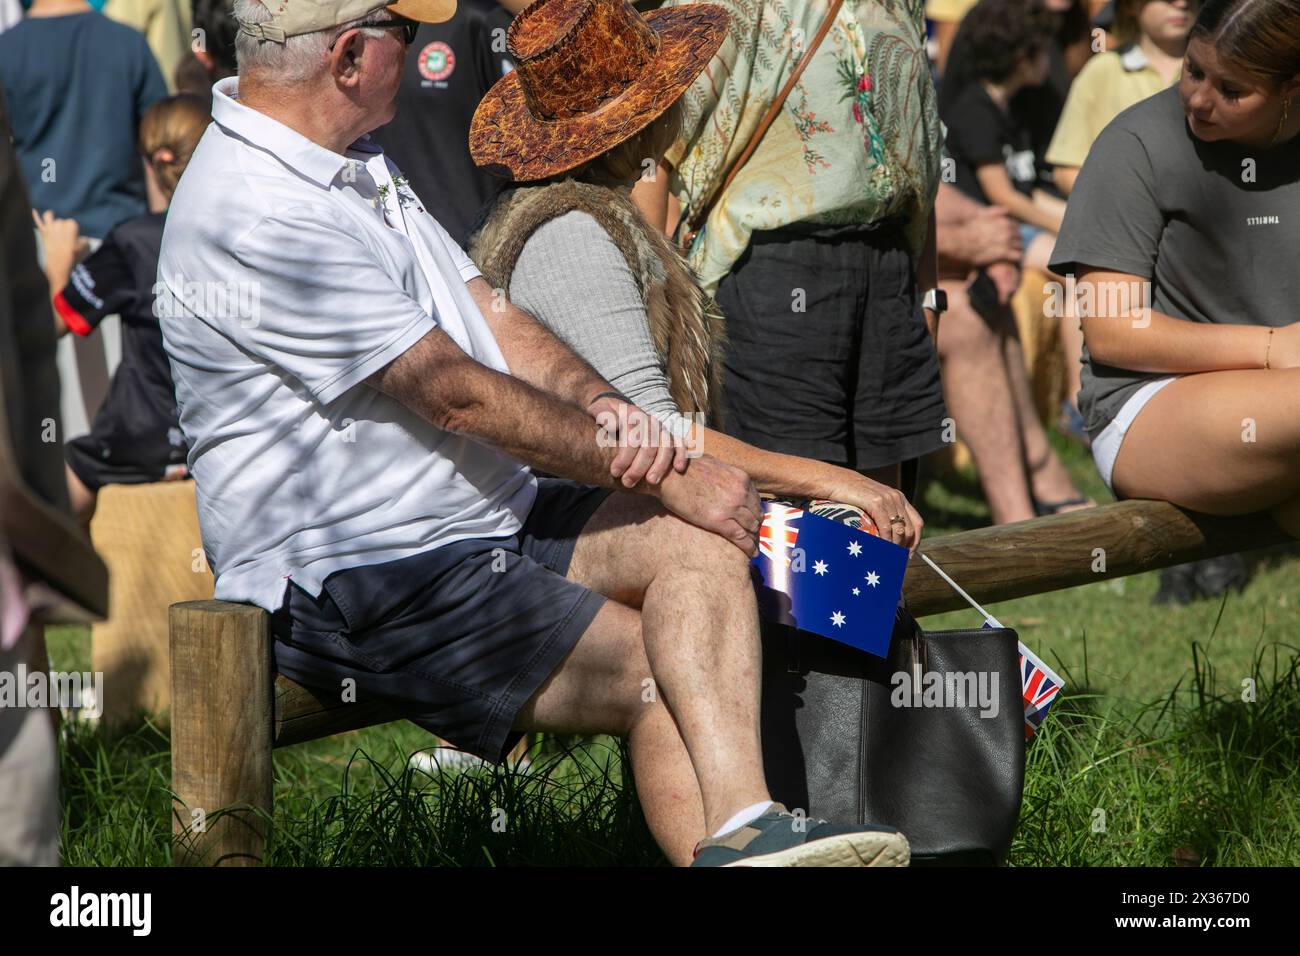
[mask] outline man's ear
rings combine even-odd
[[[365,36],[359,29],[346,32],[339,40],[330,54],[331,69],[337,81],[348,86],[355,85],[359,78],[359,61]]]

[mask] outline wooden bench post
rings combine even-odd
[[[261,608],[218,601],[194,601],[170,607],[172,694],[171,746],[174,799],[173,830],[173,864],[261,865],[272,806],[272,736],[273,732],[272,659],[267,615]]]

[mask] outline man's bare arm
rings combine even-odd
[[[442,329],[434,329],[388,366],[371,376],[366,383],[402,403],[436,426],[447,431],[468,435],[546,472],[605,487],[616,487],[609,470],[616,448],[601,448],[597,441],[598,424],[581,409],[516,377],[489,368],[468,355]]]
[[[586,410],[600,393],[614,390],[613,386],[537,319],[510,303],[504,290],[495,290],[480,276],[466,283],[470,292],[492,331],[513,376],[541,390]]]
[[[491,369],[468,356],[442,329],[434,329],[390,364],[367,379],[367,384],[395,399],[437,427],[474,438],[546,473],[605,487],[619,487],[610,470],[618,448],[602,447],[597,424],[584,410],[516,378]],[[666,508],[684,520],[725,537],[747,553],[755,554],[760,511],[754,486],[745,472],[705,455],[695,459],[684,474],[671,469],[659,485],[641,481],[633,490],[660,498]]]

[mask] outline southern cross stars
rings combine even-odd
[[[879,584],[880,578],[876,571],[870,571],[865,577],[865,579],[870,586],[875,587]]]
[[[860,543],[856,541],[851,541],[848,545],[848,550],[852,557],[856,557],[860,555],[862,549]]]
[[[846,619],[844,614],[836,610],[831,616],[831,621],[834,626],[838,627],[842,627]]]
[[[817,575],[823,575],[827,573],[828,565],[823,561],[815,561],[814,570]]]

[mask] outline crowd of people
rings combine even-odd
[[[257,0],[140,3],[33,0],[22,17],[0,5],[0,88],[57,334],[90,335],[108,315],[122,316],[122,363],[89,432],[66,443],[67,503],[87,528],[102,485],[193,479],[217,596],[271,611],[278,671],[313,687],[349,680],[476,758],[501,760],[524,731],[617,734],[628,738],[641,802],[654,835],[673,863],[906,863],[907,839],[884,825],[823,823],[800,829],[766,791],[758,740],[758,625],[749,576],[765,493],[852,509],[881,536],[915,551],[921,537],[920,462],[959,438],[969,447],[994,524],[1091,507],[1048,440],[1053,426],[1089,449],[1108,490],[1218,514],[1265,512],[1300,537],[1300,438],[1293,254],[1300,228],[1300,0],[797,0],[631,3],[626,0],[306,0],[272,8]],[[1058,319],[1068,385],[1058,421],[1040,420],[1010,301],[1026,280],[1066,284],[1084,294]],[[1239,557],[1169,570],[1157,599],[1185,601],[1244,583]]]

